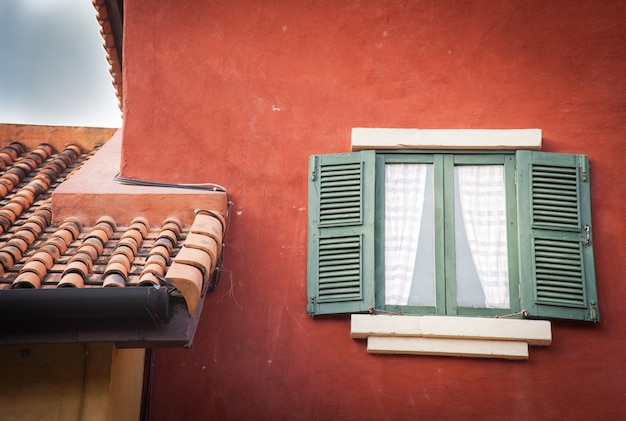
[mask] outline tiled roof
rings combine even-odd
[[[60,290],[64,289],[103,290],[112,288],[149,286],[166,289],[170,298],[178,300],[189,317],[196,316],[202,296],[217,284],[216,272],[221,256],[225,222],[221,214],[211,210],[197,210],[191,226],[185,226],[174,216],[161,221],[150,221],[144,217],[137,217],[128,224],[118,224],[113,217],[102,215],[93,226],[84,226],[78,218],[68,217],[58,223],[52,223],[51,192],[64,180],[72,175],[96,150],[84,154],[79,146],[71,145],[56,153],[50,145],[43,144],[29,151],[21,144],[14,142],[0,150],[0,303],[10,299],[11,291],[28,290]],[[22,317],[7,314],[9,307],[0,305],[0,320]],[[168,312],[159,322],[167,322],[172,317]]]
[[[123,0],[91,0],[96,10],[96,16],[101,28],[100,32],[103,38],[104,42],[103,46],[105,50],[110,67],[110,72],[113,79],[113,83],[121,109],[123,102],[122,64],[122,39],[123,33],[122,29],[123,21]]]

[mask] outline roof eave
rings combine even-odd
[[[39,319],[19,320],[4,324],[0,338],[0,345],[31,344],[79,343],[96,342],[111,342],[121,348],[191,347],[193,339],[201,312],[197,311],[194,316],[190,316],[186,306],[182,299],[174,298],[172,302],[171,317],[168,323],[160,322],[143,317],[135,318],[103,317],[93,318],[80,318],[76,317],[52,320],[43,318]]]

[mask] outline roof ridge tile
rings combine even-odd
[[[201,296],[205,295],[209,286],[209,281],[217,266],[217,260],[221,253],[221,248],[224,230],[221,220],[213,212],[205,211],[197,211],[189,233],[181,249],[175,257],[166,274],[166,280],[181,292],[187,304],[189,313],[193,316]],[[197,278],[200,273],[200,279]]]
[[[190,315],[194,315],[201,296],[201,292],[203,288],[203,281],[204,277],[202,271],[197,267],[182,263],[173,262],[168,269],[166,276],[167,281],[173,286],[180,291],[184,298]]]

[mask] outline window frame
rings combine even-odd
[[[490,317],[520,312],[517,219],[517,201],[515,183],[515,151],[495,151],[440,150],[403,150],[401,151],[376,151],[376,210],[375,231],[376,265],[377,269],[375,283],[375,308],[390,312],[417,315],[475,316]],[[454,169],[455,165],[503,165],[505,178],[509,291],[509,308],[495,308],[465,307],[457,306],[456,275],[454,197]],[[433,164],[435,235],[435,306],[414,306],[392,305],[385,303],[384,248],[385,228],[384,216],[385,198],[385,190],[384,175],[385,165],[396,163],[420,163]]]
[[[381,244],[380,215],[375,198],[380,195],[376,172],[381,164],[379,155],[404,159],[400,153],[422,156],[441,153],[458,155],[460,161],[467,160],[472,154],[485,156],[502,153],[515,161],[515,189],[517,218],[516,238],[519,244],[514,262],[519,271],[511,271],[508,276],[519,275],[518,289],[510,286],[510,293],[518,292],[519,300],[511,300],[511,310],[519,303],[520,317],[572,319],[599,322],[592,239],[589,170],[589,161],[586,155],[564,154],[519,150],[513,154],[507,151],[453,151],[447,150],[409,151],[411,152],[365,150],[349,153],[310,156],[309,172],[309,230],[307,284],[308,311],[312,316],[326,314],[370,312],[377,308],[387,310],[380,305],[385,293],[380,294],[381,282],[376,283],[373,279],[384,279],[383,253],[376,249],[376,244]],[[536,176],[541,185],[541,172],[544,167],[561,177],[570,177],[565,189],[557,188],[548,202],[567,201],[568,189],[575,191],[574,207],[565,208],[565,212],[576,213],[577,222],[567,227],[537,221],[536,216],[542,213],[542,202],[535,208],[533,194],[536,166],[539,170]],[[349,188],[359,193],[359,201],[341,200],[324,211],[341,216],[344,209],[357,212],[350,223],[329,228],[320,226],[322,180],[325,169],[334,165],[341,169],[329,179],[341,190],[345,184],[342,166],[347,162],[360,169],[357,175],[350,175]],[[556,247],[548,247],[548,260],[558,259],[558,280],[556,288],[548,275],[536,280],[537,268],[545,269],[546,265],[537,260],[547,258],[544,251],[535,252],[540,241],[547,239],[555,243]],[[353,276],[344,282],[345,276],[334,276],[346,269],[341,252],[345,238],[358,242],[357,257],[351,268],[358,272],[358,280]],[[328,239],[336,251],[331,257],[332,263],[320,261],[320,246],[322,239]],[[560,215],[562,205],[548,205],[548,211]],[[560,246],[572,247],[573,251],[561,253]],[[550,175],[547,183],[561,182]],[[322,279],[322,271],[335,273]],[[323,304],[320,298],[322,289],[326,294]],[[491,316],[479,308],[480,316]],[[509,225],[509,233],[516,230]],[[496,309],[501,316],[504,309]]]

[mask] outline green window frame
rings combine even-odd
[[[490,317],[520,312],[526,317],[599,321],[593,259],[588,159],[586,155],[557,154],[532,151],[499,151],[480,153],[473,151],[369,151],[311,156],[309,166],[309,211],[307,291],[308,295],[308,312],[312,315],[365,312],[379,310],[417,314],[457,315]],[[500,309],[457,307],[456,302],[454,240],[453,172],[454,165],[504,164],[507,211],[507,238],[510,308]],[[435,215],[436,237],[435,241],[436,305],[431,307],[384,305],[384,166],[388,163],[432,163],[434,171]]]

